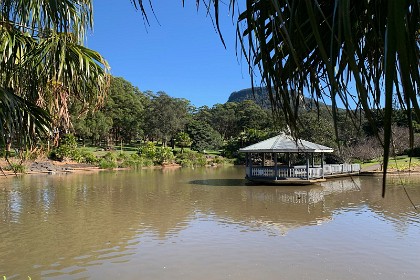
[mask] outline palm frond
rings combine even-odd
[[[34,36],[40,37],[47,36],[51,30],[62,33],[72,33],[78,38],[78,42],[82,43],[87,30],[91,29],[93,25],[92,10],[92,0],[2,0],[0,3],[0,23],[11,23],[17,27],[23,32],[27,32]]]
[[[0,3],[0,86],[25,101],[26,106],[19,107],[28,110],[41,106],[55,117],[51,119],[54,126],[58,123],[66,123],[65,128],[69,127],[67,106],[71,99],[78,98],[91,107],[100,104],[109,86],[109,66],[103,57],[99,53],[82,46],[86,30],[92,27],[92,3],[88,0],[49,0],[45,1],[13,0],[5,0]],[[21,137],[31,136],[36,134],[21,135]],[[15,103],[4,103],[5,107]],[[34,113],[31,117],[42,116]],[[30,122],[36,124],[35,120]]]
[[[5,144],[10,139],[14,139],[21,146],[27,146],[35,139],[46,135],[49,136],[51,119],[49,114],[41,108],[13,93],[11,89],[0,87],[0,143]]]

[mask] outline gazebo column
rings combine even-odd
[[[250,153],[249,160],[249,171],[250,169],[249,173],[250,171],[249,177],[253,177],[252,175],[252,171],[253,165],[252,167],[253,160],[252,153]]]
[[[290,161],[290,153],[286,152],[287,168],[288,166],[287,171],[287,177],[291,177],[290,172],[291,172],[290,169],[291,166]]]
[[[249,153],[245,153],[245,158],[246,170],[246,174],[249,178],[250,173],[249,162]]]
[[[273,153],[274,157],[274,170],[275,174],[274,176],[277,181],[278,173],[278,157],[277,159],[278,154],[277,153]]]
[[[307,180],[309,180],[309,155],[310,154],[306,153],[306,173],[307,177],[306,175]]]
[[[324,180],[324,154],[322,151],[321,156],[321,170],[322,168],[321,175]]]

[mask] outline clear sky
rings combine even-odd
[[[226,6],[225,12],[220,15],[222,32],[227,48],[225,49],[213,25],[210,17],[206,15],[205,7],[201,5],[198,13],[195,4],[195,0],[186,0],[183,8],[181,0],[164,1],[160,0],[152,1],[157,20],[149,10],[150,27],[145,24],[140,11],[136,11],[129,0],[94,0],[94,28],[93,33],[88,35],[87,42],[88,47],[98,51],[106,58],[110,65],[112,75],[125,78],[142,91],[151,90],[155,92],[164,91],[171,96],[189,99],[194,106],[211,105],[226,102],[231,92],[251,87],[246,61],[236,54],[236,45],[235,26]]]

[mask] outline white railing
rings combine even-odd
[[[324,174],[327,175],[340,174],[344,173],[348,173],[359,172],[360,170],[360,164],[333,164],[331,165],[325,165],[324,168]]]
[[[297,168],[295,167],[290,169],[290,178],[307,178],[307,173],[306,168]]]
[[[323,176],[323,169],[319,167],[320,168],[309,168],[309,178],[322,178]]]
[[[286,178],[290,177],[290,171],[289,173],[290,168],[279,168],[278,171],[278,177],[282,178]]]
[[[251,177],[275,177],[275,172],[274,167],[253,167],[251,170]]]
[[[277,175],[276,172],[276,168],[271,166],[272,167],[247,167],[246,174],[250,177],[279,178],[300,178],[305,179],[307,178],[312,179],[321,178],[325,176],[339,174],[359,172],[360,170],[360,164],[332,164],[330,165],[326,165],[322,168],[319,166],[313,167],[309,167],[307,174],[306,166],[296,166],[288,168],[281,167],[277,168]]]

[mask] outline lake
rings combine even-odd
[[[385,199],[381,197],[381,179],[377,177],[358,177],[331,180],[320,185],[291,187],[287,186],[261,186],[248,184],[243,178],[246,170],[242,167],[143,170],[137,171],[110,171],[61,175],[30,175],[0,179],[0,279],[3,275],[10,279],[78,279],[320,279],[420,279],[420,214],[412,205],[420,206],[420,177],[390,177]]]

